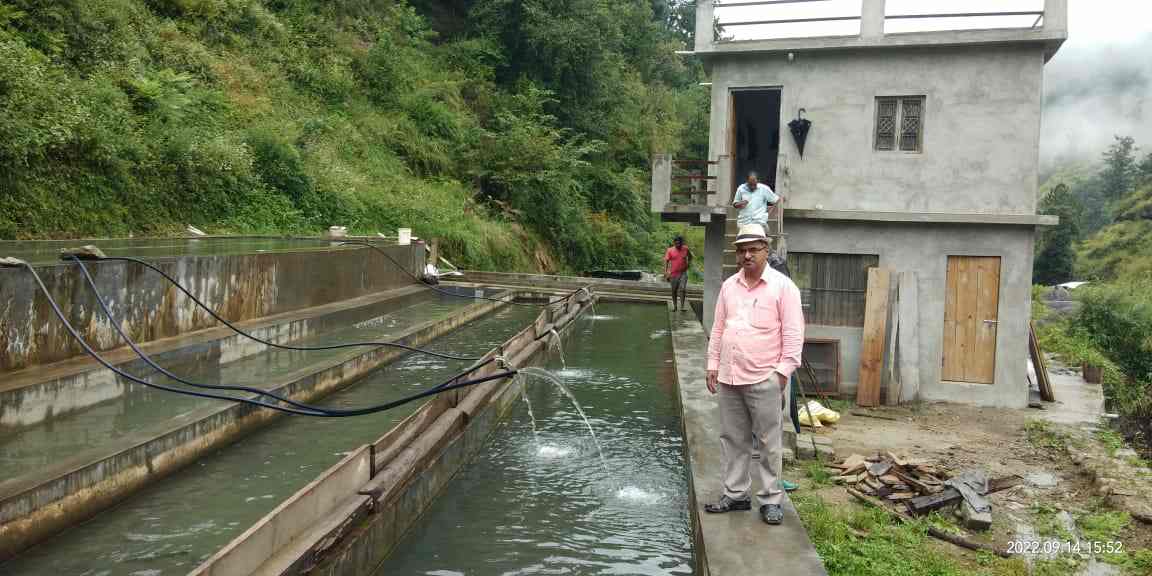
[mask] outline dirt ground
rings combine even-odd
[[[991,530],[982,533],[964,532],[965,538],[1007,549],[1011,541],[1032,537],[1061,522],[1076,534],[1075,519],[1109,509],[1093,483],[1058,444],[1044,441],[1051,436],[1036,435],[1035,423],[1031,440],[1026,425],[1044,415],[1042,411],[983,408],[951,404],[925,404],[909,407],[889,407],[869,410],[854,407],[844,410],[838,425],[816,430],[815,434],[831,440],[838,460],[855,453],[870,457],[880,451],[929,460],[956,474],[972,467],[985,470],[990,478],[1018,475],[1026,479],[1023,484],[990,496],[994,520]],[[1152,548],[1152,527],[1133,520],[1117,536],[1128,551]],[[839,485],[818,487],[818,492],[826,501],[852,500]],[[963,556],[970,553],[947,544],[941,545]],[[1052,424],[1051,430],[1058,435],[1060,427]],[[1108,566],[1101,574],[1115,573]]]

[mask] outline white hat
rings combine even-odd
[[[767,242],[768,240],[762,225],[753,223],[739,226],[739,232],[737,237],[733,244],[737,245],[745,243],[760,241]]]

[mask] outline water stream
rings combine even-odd
[[[533,435],[536,444],[539,446],[539,435],[533,410],[532,409],[531,402],[527,393],[526,387],[521,389],[521,393],[522,399],[525,404],[531,423]]]
[[[573,407],[579,415],[588,431],[591,438],[596,446],[601,465],[608,471],[607,463],[604,457],[603,448],[583,408],[573,393],[565,384],[562,378],[550,371],[535,367],[526,367],[518,370],[520,374],[537,377],[553,384],[571,401]],[[530,413],[535,431],[535,416]],[[553,334],[560,338],[554,329]],[[562,362],[564,356],[561,354]]]
[[[555,347],[558,352],[562,367],[566,369],[567,365],[564,357],[563,348],[563,343],[560,334],[553,327],[550,331],[552,338],[551,342],[555,345]],[[558,385],[563,386],[562,381]],[[549,376],[545,375],[546,379]]]
[[[551,366],[563,386],[548,385],[531,369],[525,387],[533,411],[516,408],[494,431],[483,449],[452,481],[378,571],[376,575],[483,576],[538,574],[595,574],[684,575],[693,573],[692,535],[688,503],[688,481],[665,306],[600,303],[606,314],[594,336],[591,322],[576,323],[565,336],[568,367]],[[603,448],[590,440],[590,426]],[[581,408],[574,411],[573,398]]]

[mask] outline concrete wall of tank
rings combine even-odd
[[[190,256],[152,260],[229,321],[242,321],[348,299],[412,283],[413,279],[379,254],[369,248],[336,248],[319,256],[315,251],[216,256]],[[133,338],[142,343],[215,326],[217,322],[156,273],[134,263],[111,261],[88,264],[98,287]],[[71,358],[84,353],[56,318],[26,269],[4,268],[0,270],[0,373]],[[76,264],[63,263],[37,268],[53,297],[59,302],[72,323],[97,350],[107,350],[123,345],[99,307]],[[406,265],[409,272],[418,273],[423,266],[424,244],[384,247],[395,260]]]

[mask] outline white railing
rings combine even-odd
[[[696,51],[707,50],[710,45],[734,41],[824,37],[850,37],[875,38],[890,34],[968,30],[1013,29],[1021,30],[1051,28],[1061,30],[1066,28],[1067,0],[738,0],[716,1],[702,0],[697,6]]]

